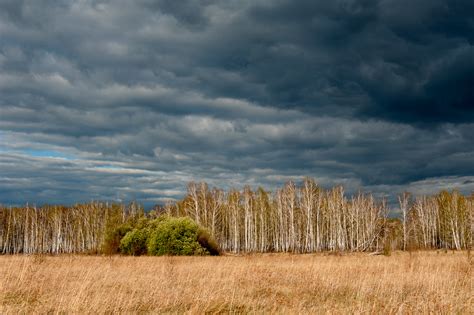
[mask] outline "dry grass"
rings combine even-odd
[[[108,257],[86,256],[0,256],[0,313],[112,313],[148,312],[163,313],[260,313],[264,312],[279,313],[458,313],[466,314],[473,312],[472,262],[468,260],[466,252],[418,252],[411,254],[398,252],[389,257],[363,254],[349,254],[340,256],[320,254],[310,255],[287,255],[283,254],[215,257]]]

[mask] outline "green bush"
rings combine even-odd
[[[157,229],[160,223],[168,219],[168,216],[161,216],[151,220],[146,218],[142,218],[135,222],[133,230],[129,230],[124,237],[120,240],[120,252],[123,254],[137,256],[143,255],[147,254],[147,245],[149,237],[152,232]]]
[[[210,238],[209,234],[196,223],[192,219],[184,217],[180,218],[167,217],[161,220],[150,232],[147,245],[148,245],[148,254],[153,255],[201,255],[218,254],[217,246],[215,246],[215,242]],[[209,252],[208,246],[211,250]]]
[[[106,232],[103,248],[104,253],[109,254],[121,253],[127,255],[137,256],[146,254],[153,255],[219,255],[220,253],[217,243],[213,240],[208,231],[201,227],[192,219],[183,217],[179,218],[163,215],[153,219],[145,218],[141,218],[108,228]]]
[[[120,252],[124,254],[130,255],[137,256],[143,255],[147,253],[147,245],[146,245],[148,237],[148,228],[135,228],[127,233],[120,241]]]

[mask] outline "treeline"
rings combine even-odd
[[[467,249],[472,245],[472,235],[474,231],[474,195],[464,196],[457,191],[441,191],[438,195],[412,198],[407,192],[399,196],[399,200],[402,217],[398,219],[389,219],[387,206],[384,200],[378,201],[370,194],[360,193],[354,196],[346,197],[341,186],[326,190],[317,185],[313,179],[307,177],[299,187],[291,181],[274,193],[270,193],[260,188],[253,192],[248,186],[242,191],[235,190],[225,191],[215,188],[211,189],[204,183],[189,183],[186,197],[181,201],[167,207],[170,214],[177,216],[189,216],[210,230],[225,251],[240,252],[293,252],[304,253],[322,251],[373,251],[397,249]]]
[[[307,178],[299,185],[289,182],[273,193],[260,188],[253,190],[246,186],[243,190],[210,188],[204,183],[188,183],[186,196],[181,200],[147,214],[136,202],[129,205],[102,203],[97,202],[69,207],[58,206],[30,207],[0,207],[0,253],[8,254],[21,253],[103,253],[106,235],[126,223],[145,217],[156,217],[161,214],[179,217],[186,216],[191,218],[201,226],[205,227],[216,240],[221,250],[229,252],[290,252],[305,253],[323,251],[378,251],[394,249],[470,249],[474,227],[474,195],[465,196],[456,191],[451,192],[443,191],[436,195],[413,197],[408,194],[399,195],[401,217],[393,220],[388,217],[389,210],[384,200],[377,200],[370,194],[359,193],[353,196],[346,196],[341,186],[323,190],[312,178]]]
[[[399,197],[400,209],[402,213],[401,222],[403,234],[401,249],[414,248],[434,249],[436,248],[455,249],[459,250],[472,247],[472,239],[474,231],[474,194],[468,197],[461,194],[457,191],[450,192],[443,191],[434,196],[422,196],[411,199],[410,194],[406,193]]]
[[[0,253],[7,254],[16,254],[23,253],[27,254],[40,253],[50,254],[71,253],[101,253],[103,249],[104,238],[108,230],[112,230],[131,219],[143,216],[144,212],[142,207],[135,203],[126,206],[122,205],[96,202],[85,204],[78,204],[70,207],[60,206],[45,206],[41,207],[27,206],[23,208],[15,207],[0,207]]]
[[[253,192],[248,186],[243,191],[231,190],[226,192],[220,189],[209,189],[205,183],[189,183],[187,197],[174,205],[167,207],[167,211],[173,216],[189,216],[209,230],[224,251],[239,252],[296,252],[303,253],[321,251],[365,251],[378,249],[384,233],[384,227],[387,219],[388,209],[385,203],[376,201],[371,195],[361,194],[347,198],[342,187],[336,187],[326,191],[318,186],[313,179],[307,178],[299,188],[292,181],[272,194],[260,188]]]

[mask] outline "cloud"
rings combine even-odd
[[[275,188],[285,180],[313,176],[323,185],[345,184],[350,193],[364,186],[382,195],[398,192],[403,187],[423,187],[429,192],[438,188],[429,181],[449,179],[463,187],[474,178],[474,141],[471,135],[474,126],[473,83],[474,66],[472,5],[470,1],[339,1],[327,2],[301,1],[146,1],[1,1],[0,6],[0,175],[2,183],[1,203],[86,201],[92,199],[142,199],[149,203],[182,196],[187,180],[204,180],[221,187],[251,185]]]

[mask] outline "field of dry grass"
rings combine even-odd
[[[472,263],[465,252],[434,252],[395,253],[389,257],[361,254],[329,255],[325,254],[303,255],[270,254],[264,255],[209,257],[117,257],[79,256],[0,256],[0,314],[61,312],[74,313],[132,312],[205,313],[246,313],[250,312],[303,313],[434,313],[473,313],[473,296]]]

